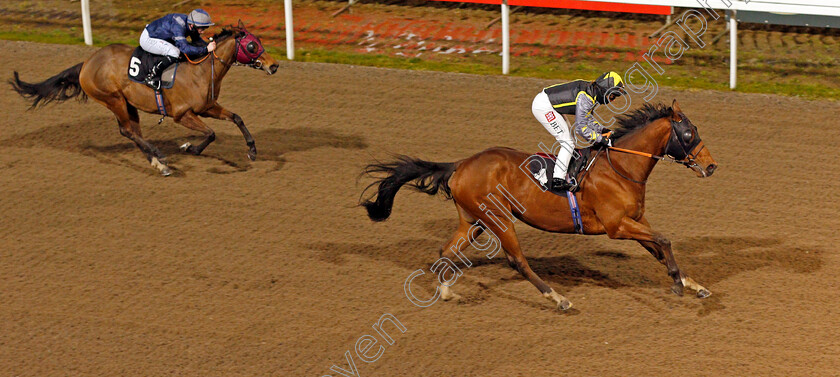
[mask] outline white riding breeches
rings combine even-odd
[[[180,52],[180,50],[172,44],[164,40],[150,37],[147,30],[144,28],[139,40],[140,46],[146,51],[153,54],[173,57],[178,59]]]
[[[551,148],[552,152],[557,154],[557,158],[554,169],[553,176],[556,178],[565,179],[567,169],[575,148],[574,141],[569,126],[561,114],[557,113],[550,102],[548,96],[545,92],[540,92],[534,99],[532,105],[532,111],[534,116],[555,139],[558,142]]]

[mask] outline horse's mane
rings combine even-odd
[[[241,28],[234,26],[225,27],[218,33],[213,36],[213,40],[218,41],[234,36],[238,35],[242,30]]]
[[[641,107],[627,114],[622,115],[617,118],[618,126],[613,132],[612,138],[616,140],[639,129],[656,120],[670,116],[672,113],[672,108],[661,103],[654,105],[648,103]]]

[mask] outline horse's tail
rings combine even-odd
[[[371,164],[365,167],[363,174],[374,175],[383,175],[365,189],[378,185],[375,201],[371,198],[360,203],[367,209],[369,218],[374,221],[384,221],[389,217],[392,209],[395,195],[402,186],[406,184],[419,191],[432,195],[442,192],[447,199],[452,199],[451,190],[448,184],[448,180],[456,170],[457,163],[447,163],[431,162],[405,156],[399,156],[396,161],[384,163]]]
[[[80,72],[84,63],[80,63],[40,83],[33,84],[24,82],[19,79],[19,75],[17,71],[13,72],[14,77],[9,82],[17,93],[28,100],[33,101],[30,109],[45,105],[53,101],[62,102],[72,98],[82,96],[78,99],[83,102],[87,97],[81,87],[79,79]]]

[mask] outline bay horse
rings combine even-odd
[[[17,71],[10,83],[15,91],[32,102],[31,109],[52,102],[62,102],[72,98],[77,98],[82,101],[89,97],[104,105],[115,114],[121,134],[135,143],[153,167],[157,168],[162,175],[169,176],[171,172],[161,151],[144,139],[140,127],[138,110],[159,115],[153,89],[143,84],[128,79],[127,70],[134,47],[122,44],[113,44],[102,48],[84,61],[42,82],[34,84],[21,81]],[[229,26],[213,37],[217,43],[216,50],[193,64],[182,63],[178,68],[177,78],[172,89],[162,89],[166,113],[178,123],[188,128],[202,133],[205,138],[199,145],[183,144],[180,149],[198,156],[215,138],[215,133],[198,116],[231,121],[239,128],[249,149],[248,158],[255,161],[257,152],[254,140],[240,116],[226,109],[217,102],[222,81],[232,65],[246,65],[263,70],[270,75],[276,72],[279,63],[267,53],[255,54],[264,50],[259,39],[246,30],[241,23],[237,26]]]
[[[544,297],[555,302],[560,310],[571,308],[571,302],[546,284],[530,267],[520,247],[513,224],[518,219],[535,228],[555,233],[576,233],[567,199],[547,191],[534,181],[526,167],[530,154],[507,148],[495,147],[456,162],[446,163],[431,162],[403,156],[395,161],[367,165],[363,173],[377,178],[368,188],[378,185],[375,196],[361,202],[372,221],[385,221],[390,215],[396,193],[404,184],[431,195],[442,192],[445,197],[454,201],[459,217],[459,225],[454,235],[440,250],[440,256],[452,260],[465,242],[472,244],[483,231],[490,231],[499,241],[511,266],[516,269],[540,291]],[[607,234],[609,238],[635,240],[664,265],[673,281],[672,292],[682,296],[684,287],[694,290],[699,298],[706,298],[712,293],[681,271],[674,257],[670,241],[652,229],[645,216],[645,183],[658,160],[669,159],[689,167],[700,177],[710,177],[718,166],[702,140],[695,125],[686,117],[675,100],[671,106],[649,104],[619,118],[619,126],[612,135],[613,146],[600,150],[581,180],[577,197],[583,226],[582,233],[588,235]],[[448,284],[440,284],[440,298],[447,300],[457,297]],[[491,194],[497,205],[490,205]]]

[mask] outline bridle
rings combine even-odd
[[[258,60],[261,55],[265,51],[259,38],[243,29],[236,33],[241,35],[235,37],[236,50],[233,54],[231,63],[225,62],[222,58],[217,55],[215,50],[204,58],[196,62],[191,61],[187,58],[191,63],[196,64],[200,63],[209,56],[211,60],[211,86],[209,96],[211,101],[215,99],[215,67],[214,60],[218,59],[220,63],[227,67],[234,65],[238,65],[249,66],[256,69],[262,69],[262,62]],[[245,38],[253,39],[257,43],[258,49],[254,52],[249,52],[243,49],[241,41]],[[251,60],[244,62],[239,62],[239,56],[244,56]],[[210,37],[210,42],[214,39]]]
[[[224,61],[219,57],[213,54],[220,62],[226,66],[230,66],[234,65],[239,66],[248,66],[257,69],[262,69],[262,62],[258,60],[259,58],[265,51],[259,38],[243,29],[242,29],[238,36],[235,37],[235,41],[236,49],[233,54],[230,63]],[[256,42],[255,47],[255,51],[249,51],[243,47],[241,41],[246,38],[252,41],[249,44]],[[240,61],[240,56],[247,58],[247,61]]]
[[[681,164],[691,169],[702,172],[704,170],[694,161],[705,147],[705,145],[699,136],[696,126],[684,120],[688,119],[683,114],[679,114],[681,119],[678,121],[670,120],[670,135],[667,143],[665,147],[665,155],[661,156],[655,155],[648,153],[615,147],[607,147],[606,154],[609,165],[619,176],[629,181],[640,184],[645,184],[647,180],[641,181],[635,180],[626,176],[616,169],[611,160],[610,154],[610,150],[631,154],[634,154],[668,162]],[[699,145],[701,147],[692,153]]]

